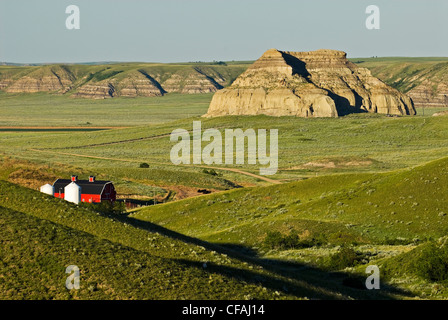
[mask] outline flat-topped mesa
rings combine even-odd
[[[341,51],[324,49],[310,52],[292,52],[269,49],[257,61],[235,80],[231,86],[215,93],[206,116],[207,117],[230,115],[253,115],[262,114],[274,116],[335,117],[351,113],[368,112],[401,115],[415,115],[415,110],[412,100],[371,75],[370,71],[359,67],[347,60],[345,52]]]
[[[314,51],[306,52],[284,52],[284,54],[294,57],[301,61],[305,63],[308,71],[317,70],[322,68],[329,69],[327,68],[333,69],[356,68],[358,67],[347,59],[347,54],[343,51],[324,49]]]
[[[263,70],[269,72],[278,72],[283,73],[287,75],[292,75],[293,67],[286,62],[282,53],[275,49],[271,49],[266,51],[263,55],[248,68],[248,70]]]

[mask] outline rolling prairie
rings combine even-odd
[[[2,244],[0,272],[8,277],[0,285],[2,299],[364,299],[403,299],[422,298],[445,299],[448,295],[447,274],[435,272],[448,266],[448,254],[444,248],[448,226],[447,186],[448,182],[448,116],[432,117],[433,113],[446,109],[439,106],[417,107],[417,116],[392,117],[376,114],[357,114],[336,118],[310,118],[254,116],[201,117],[207,110],[213,93],[167,93],[162,96],[132,98],[121,96],[105,99],[90,99],[73,97],[86,83],[95,84],[110,78],[120,83],[142,65],[118,65],[108,66],[80,66],[69,69],[78,72],[73,89],[66,92],[10,93],[0,92],[0,219]],[[175,166],[170,159],[170,132],[180,128],[192,131],[192,121],[201,121],[203,129],[279,129],[279,170],[267,179],[259,174],[259,165],[240,164],[186,165]],[[73,205],[37,192],[38,186],[72,174],[113,181],[119,194],[140,199],[166,199],[158,204],[131,210],[122,215],[112,215]],[[351,59],[402,92],[412,91],[412,77],[418,77],[421,85],[428,78],[438,79],[447,62],[444,58]],[[79,293],[68,292],[64,286],[64,268],[74,260],[80,265],[85,282]],[[365,267],[376,263],[381,269],[383,291],[365,291]],[[0,68],[0,80],[11,77],[15,80],[33,72],[40,76],[39,67],[9,67],[10,71]],[[196,64],[152,66],[153,70],[192,73]],[[236,67],[225,78],[228,85],[249,64],[235,62]]]

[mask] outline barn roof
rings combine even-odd
[[[84,194],[101,194],[106,184],[111,183],[110,181],[100,181],[98,180],[93,182],[89,182],[89,180],[78,180],[74,182],[81,187],[81,193]],[[53,185],[54,187],[54,192],[59,193],[61,189],[63,194],[65,186],[73,182],[69,179],[57,179]]]

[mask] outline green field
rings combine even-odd
[[[368,292],[339,285],[345,276],[336,274],[331,277],[326,272],[316,269],[308,269],[298,275],[296,271],[299,266],[286,266],[281,262],[252,259],[228,249],[176,233],[156,225],[122,217],[106,216],[10,183],[0,181],[0,220],[2,245],[0,271],[7,278],[0,283],[0,298],[5,299],[307,299],[390,298],[407,294],[391,288],[384,292]],[[76,264],[81,270],[81,288],[78,292],[65,290],[65,266]],[[307,279],[314,279],[308,284]]]
[[[50,126],[62,126],[73,127],[82,126],[86,128],[100,126],[135,126],[161,123],[204,114],[208,107],[212,94],[191,94],[187,95],[177,94],[169,94],[162,97],[117,98],[100,100],[78,99],[60,95],[44,93],[26,94],[8,94],[0,91],[0,126]]]
[[[445,235],[448,228],[445,218],[448,208],[445,199],[447,180],[447,160],[438,160],[446,156],[448,149],[447,135],[448,117],[415,116],[393,118],[367,114],[330,119],[272,118],[264,116],[205,119],[196,117],[144,126],[85,132],[0,132],[3,156],[1,174],[2,179],[27,185],[16,177],[39,175],[38,182],[52,182],[55,178],[76,173],[83,177],[93,173],[103,179],[111,179],[116,183],[119,193],[129,193],[149,198],[154,192],[163,195],[170,187],[209,188],[219,193],[149,207],[134,211],[125,222],[131,226],[147,222],[168,234],[172,232],[217,248],[225,254],[245,259],[293,282],[302,281],[322,288],[313,293],[300,288],[288,292],[284,298],[324,297],[335,298],[335,293],[358,298],[399,298],[420,297],[443,298],[447,296],[444,281],[437,281],[438,289],[436,293],[431,292],[434,282],[421,277],[415,261],[406,255],[413,250],[425,252],[425,246]],[[271,178],[281,181],[282,185],[271,185],[267,182],[241,173],[217,169],[217,176],[204,173],[201,166],[174,166],[169,159],[170,148],[169,133],[178,127],[191,130],[192,120],[201,120],[203,128],[254,128],[279,129],[279,172]],[[60,203],[53,203],[53,210],[25,198],[4,196],[0,205],[8,209],[61,224]],[[131,232],[125,237],[86,222],[81,211],[77,220],[63,225],[109,241],[116,241],[141,251],[142,240]],[[387,290],[380,296],[353,287],[362,287],[363,272],[368,263],[381,265]],[[18,186],[3,184],[4,195],[15,195],[21,191]],[[247,165],[227,166],[258,175],[258,167]],[[152,291],[140,294],[128,293],[133,297],[163,297]],[[408,274],[400,270],[394,261],[406,261]],[[73,297],[55,292],[54,297],[64,299]],[[308,270],[296,278],[296,268]],[[141,162],[147,162],[151,168],[138,168]],[[341,274],[327,284],[328,280],[334,272]],[[99,295],[99,297],[116,298],[124,295]],[[194,289],[184,289],[195,297]],[[227,297],[210,293],[207,297]],[[234,189],[238,185],[254,186]],[[180,297],[167,294],[166,298]],[[347,260],[337,261],[346,255]],[[265,265],[267,260],[275,265]],[[17,287],[13,282],[8,288]]]
[[[115,98],[102,100],[76,99],[69,96],[45,93],[27,94],[0,94],[0,240],[4,249],[0,251],[0,290],[0,299],[353,299],[406,299],[419,298],[444,299],[448,297],[448,253],[444,246],[448,229],[448,130],[448,117],[431,117],[438,109],[417,110],[417,116],[390,117],[376,114],[355,114],[338,118],[311,118],[252,116],[202,118],[213,94],[168,94],[162,97]],[[170,133],[179,127],[191,132],[193,121],[202,121],[202,129],[217,128],[222,132],[230,128],[279,129],[279,170],[274,176],[259,176],[259,165],[173,165],[170,160]],[[119,195],[139,199],[165,198],[168,203],[138,208],[121,215],[108,215],[43,195],[35,190],[41,185],[76,173],[82,180],[90,175],[114,182]],[[443,64],[442,58],[414,59],[376,58],[353,61],[374,69],[383,63],[385,72],[396,63]],[[382,290],[365,291],[365,268],[373,263],[381,267]],[[65,290],[65,267],[71,264],[80,265],[82,289],[78,291]],[[208,195],[199,194],[200,189],[211,191]],[[149,168],[140,168],[142,163],[148,164]],[[407,83],[398,89],[407,90]]]
[[[54,72],[72,81],[71,89],[65,95],[59,92],[24,94],[11,94],[0,90],[0,126],[77,126],[91,127],[100,126],[135,126],[160,123],[205,114],[213,94],[187,94],[169,93],[162,97],[117,98],[100,100],[73,98],[79,87],[87,83],[95,84],[106,79],[119,82],[127,78],[133,79],[134,73],[143,70],[157,77],[162,85],[170,76],[177,75],[182,79],[179,85],[184,85],[192,74],[197,73],[194,68],[198,68],[211,77],[225,79],[224,87],[229,84],[250,65],[251,61],[231,61],[221,65],[217,63],[178,63],[174,64],[138,63],[116,63],[105,65],[59,65],[19,67],[15,66],[0,66],[0,80],[9,79],[16,80],[26,76],[37,79],[50,75]],[[446,83],[445,75],[448,69],[448,58],[429,57],[425,58],[385,57],[383,58],[350,58],[352,62],[371,70],[374,76],[378,77],[390,85],[405,93],[423,81],[428,79],[434,83]],[[425,109],[425,115],[430,115],[437,110]],[[418,108],[418,114],[422,114],[424,109]]]
[[[413,256],[406,253],[417,247],[416,252],[429,241],[446,236],[448,228],[446,195],[448,191],[448,158],[419,167],[381,174],[350,174],[332,175],[276,186],[248,188],[146,208],[134,213],[132,217],[153,223],[184,234],[194,236],[203,240],[239,250],[263,258],[298,262],[323,269],[328,268],[328,259],[342,246],[351,246],[362,258],[356,269],[362,274],[368,264],[386,264],[389,270],[388,280],[394,283],[413,278],[399,287],[418,296],[425,292],[431,291],[434,281],[421,281],[412,270],[421,262],[412,258],[406,270],[402,270],[391,262],[399,260],[398,255],[402,254],[405,261]],[[448,293],[447,283],[441,282],[438,294],[432,294],[434,298],[446,297]],[[350,270],[351,264],[335,267]],[[272,236],[269,242],[268,234],[277,231],[277,237]],[[416,283],[420,285],[417,290]]]
[[[182,167],[172,165],[170,159],[170,151],[174,143],[169,142],[169,134],[176,128],[192,129],[192,121],[201,119],[203,128],[259,128],[279,130],[279,170],[274,179],[297,179],[325,173],[340,172],[374,172],[411,167],[446,156],[448,149],[448,133],[444,129],[448,124],[448,117],[411,117],[389,118],[382,115],[367,115],[355,115],[334,119],[307,119],[290,117],[274,118],[263,116],[237,117],[226,117],[211,119],[191,118],[163,124],[122,129],[82,132],[51,132],[47,133],[25,132],[0,132],[0,141],[4,155],[13,156],[48,164],[58,162],[73,166],[95,168],[109,168],[117,166],[121,168],[137,168],[140,163],[146,162],[155,169],[191,171],[202,170],[191,165]],[[246,164],[229,166],[258,174],[258,166]],[[222,168],[226,165],[214,165]]]

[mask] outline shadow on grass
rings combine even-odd
[[[241,254],[248,257],[257,257],[258,253],[257,251],[249,247],[237,244],[229,243],[218,243],[220,244],[215,244],[224,249],[225,249],[240,253]]]
[[[368,290],[364,287],[367,276],[361,276],[339,272],[330,272],[295,262],[272,259],[264,259],[257,257],[255,251],[244,246],[224,244],[215,244],[179,233],[149,222],[119,215],[115,219],[145,230],[158,233],[185,242],[201,246],[205,248],[252,265],[253,270],[244,270],[226,266],[209,264],[205,270],[241,279],[249,283],[261,284],[266,287],[299,298],[305,297],[313,299],[359,299],[364,300],[371,299],[382,300],[416,296],[411,293],[395,287],[382,283],[381,290]],[[203,268],[202,263],[181,259],[175,259],[176,261],[199,268]],[[257,271],[260,267],[266,271],[271,272],[268,276]]]

